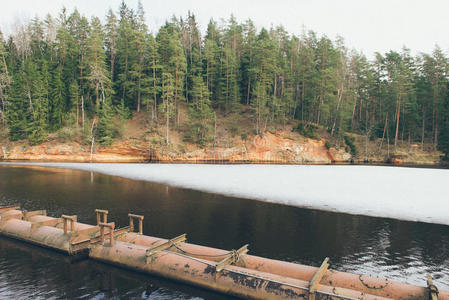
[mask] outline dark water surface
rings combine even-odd
[[[246,243],[250,243],[250,254],[318,266],[326,256],[330,256],[332,269],[379,276],[425,286],[425,273],[430,273],[440,288],[449,290],[449,226],[401,221],[312,210],[229,197],[81,171],[35,167],[0,166],[0,205],[20,204],[26,210],[46,209],[49,215],[76,214],[80,222],[95,224],[94,208],[110,209],[109,219],[121,227],[127,225],[129,212],[145,215],[144,234],[168,238],[187,232],[189,242],[226,249],[235,249]],[[223,296],[164,280],[124,270],[88,260],[75,261],[57,253],[0,237],[0,298],[33,299],[107,299],[111,298],[140,299],[229,299]]]

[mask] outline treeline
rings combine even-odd
[[[122,2],[117,14],[110,9],[103,24],[98,17],[87,18],[75,10],[70,14],[64,9],[57,17],[47,16],[44,20],[36,19],[20,27],[6,39],[0,34],[0,119],[11,140],[28,139],[32,144],[44,141],[48,133],[56,131],[64,126],[83,128],[95,135],[100,143],[109,144],[117,133],[113,120],[129,118],[133,111],[146,111],[151,124],[163,124],[167,126],[165,143],[169,144],[169,127],[180,127],[179,106],[188,105],[189,119],[184,125],[186,138],[203,145],[211,140],[216,115],[227,116],[245,111],[254,123],[254,133],[261,134],[266,130],[299,119],[301,129],[317,124],[325,127],[334,138],[343,138],[345,132],[355,132],[371,137],[389,137],[390,142],[396,146],[399,140],[422,144],[426,141],[443,150],[449,147],[448,59],[440,48],[436,47],[432,54],[421,54],[415,57],[405,48],[400,52],[376,53],[374,59],[369,60],[361,53],[347,48],[341,39],[334,41],[310,31],[298,36],[290,34],[282,27],[257,30],[251,20],[239,24],[233,17],[219,24],[211,19],[203,36],[193,14],[189,13],[185,19],[173,17],[153,35],[147,27],[141,2],[135,11]]]

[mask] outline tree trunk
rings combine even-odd
[[[383,134],[380,145],[379,149],[379,153],[380,155],[381,151],[383,144],[384,139],[387,127],[388,121],[388,116],[386,116],[385,124],[384,127]]]
[[[156,71],[154,66],[153,69],[153,98],[154,102],[153,115],[153,120],[156,121],[157,121],[157,99],[156,82]],[[153,67],[154,65],[154,60],[153,58]]]
[[[94,126],[96,126],[96,120],[95,117],[92,123],[91,130],[91,145],[90,158],[90,162],[92,162],[93,156],[94,141],[95,137],[94,132]]]
[[[434,146],[434,150],[437,150],[438,140],[438,110],[436,110],[435,117],[435,129]]]
[[[167,97],[166,104],[166,144],[169,145],[169,102]]]
[[[400,99],[399,96],[397,100],[396,117],[396,124],[395,137],[394,150],[396,153],[397,147],[398,135],[399,131],[399,127],[400,109]]]
[[[76,125],[78,128],[79,124],[79,101],[77,96],[76,98]]]
[[[421,145],[421,149],[423,152],[424,148],[424,140],[425,124],[425,110],[423,106],[422,122],[422,128]]]
[[[137,113],[141,112],[140,111],[141,101],[141,79],[139,74],[138,82],[137,99],[138,97],[137,102]]]
[[[81,98],[81,102],[82,116],[82,128],[84,129],[85,114],[84,113],[84,98],[82,94]]]

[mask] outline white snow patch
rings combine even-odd
[[[162,164],[114,164],[98,163],[94,164],[76,163],[0,163],[5,164],[66,168],[95,172],[138,180],[148,181],[221,194],[314,209],[397,219],[449,225],[449,170],[435,169],[371,166],[330,166],[296,165],[226,165]]]

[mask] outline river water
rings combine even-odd
[[[127,213],[145,214],[144,234],[168,238],[187,232],[189,242],[225,249],[236,249],[246,243],[250,243],[250,253],[256,255],[311,265],[319,266],[326,256],[330,257],[332,269],[363,274],[369,274],[425,286],[425,275],[430,272],[439,288],[449,290],[449,226],[328,212],[230,197],[146,182],[82,171],[51,168],[0,165],[0,205],[20,204],[26,210],[46,209],[49,215],[76,214],[80,222],[95,224],[94,208],[110,209],[109,219],[121,227],[127,225]],[[54,252],[0,237],[0,298],[33,299],[109,299],[118,298],[173,299],[229,299],[223,296],[164,280],[124,270],[88,260],[75,261]]]

